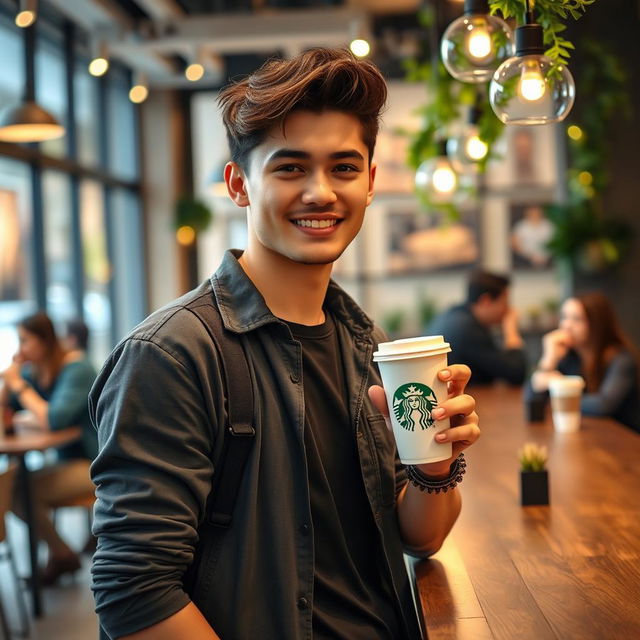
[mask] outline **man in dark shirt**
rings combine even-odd
[[[468,282],[467,303],[451,308],[434,319],[427,331],[432,335],[443,335],[451,345],[452,351],[449,355],[449,363],[466,363],[472,370],[471,383],[484,384],[499,380],[504,380],[514,385],[523,384],[526,372],[526,362],[522,339],[518,328],[516,311],[509,306],[509,278],[482,270],[471,272]],[[502,346],[497,345],[491,330],[498,326],[502,329]]]
[[[402,556],[403,549],[423,558],[439,549],[460,511],[458,455],[479,437],[474,399],[463,392],[470,375],[468,366],[451,366],[439,373],[450,394],[433,412],[434,419],[450,418],[452,427],[435,438],[452,444],[453,456],[448,460],[414,466],[410,482],[395,452],[392,436],[385,423],[388,411],[372,353],[383,336],[361,309],[330,279],[332,265],[358,233],[372,196],[375,171],[372,155],[387,86],[376,67],[343,51],[316,49],[287,61],[272,61],[247,79],[225,89],[219,98],[233,158],[224,171],[230,199],[247,210],[248,242],[245,252],[228,252],[213,279],[148,318],[114,349],[91,393],[92,413],[99,431],[101,449],[92,471],[97,490],[94,529],[99,541],[93,564],[93,585],[101,624],[112,638],[223,640],[275,639],[418,640],[420,633]],[[228,531],[221,543],[194,554],[195,545],[204,539],[202,526],[227,417],[219,356],[190,309],[216,303],[225,329],[241,335],[253,380],[255,436]],[[186,588],[183,577],[187,568],[195,577]],[[450,491],[431,490],[443,482]]]

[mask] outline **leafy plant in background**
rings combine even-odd
[[[174,222],[176,230],[184,227],[189,227],[197,233],[205,230],[213,220],[213,211],[203,202],[190,195],[186,195],[179,198],[175,203],[174,218]]]
[[[558,258],[567,261],[573,268],[584,271],[600,271],[618,265],[624,257],[632,239],[631,225],[616,219],[615,215],[605,209],[604,198],[610,179],[607,168],[611,153],[610,126],[615,119],[628,118],[632,110],[626,88],[626,74],[618,58],[601,44],[593,41],[583,41],[581,45],[581,56],[584,61],[578,83],[584,96],[590,96],[573,111],[569,128],[568,198],[565,204],[548,207],[546,213],[556,228],[548,249]]]
[[[458,82],[451,77],[442,64],[433,62],[435,56],[432,50],[432,61],[410,60],[406,62],[407,80],[415,82],[425,82],[427,102],[419,111],[422,116],[422,126],[417,132],[410,134],[411,141],[409,151],[408,162],[415,170],[423,162],[437,156],[439,152],[438,142],[450,133],[450,128],[464,116],[463,109],[474,105],[478,91],[484,99],[477,103],[480,110],[479,137],[488,145],[488,153],[478,165],[479,172],[485,172],[488,161],[495,157],[495,144],[502,133],[504,125],[500,122],[489,105],[486,88]],[[574,45],[562,35],[566,28],[566,22],[568,18],[578,19],[595,0],[536,0],[535,5],[535,18],[543,27],[544,41],[549,47],[544,53],[556,62],[556,66],[567,64]],[[500,13],[505,19],[516,18],[523,23],[526,6],[525,0],[489,0],[491,14]],[[459,216],[457,205],[450,203],[437,205],[430,202],[424,193],[417,193],[425,209],[442,211],[455,220]],[[435,27],[435,10],[429,5],[418,13],[421,24],[432,32]],[[431,48],[436,45],[432,36]]]

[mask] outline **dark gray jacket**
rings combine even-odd
[[[103,628],[114,638],[148,627],[177,612],[190,601],[182,580],[192,560],[223,439],[222,430],[226,423],[225,402],[217,352],[206,331],[190,310],[194,305],[210,304],[215,294],[226,329],[245,335],[256,403],[256,437],[236,503],[233,522],[225,535],[213,573],[205,550],[190,595],[222,640],[268,639],[289,640],[311,639],[314,568],[313,539],[303,433],[304,415],[301,344],[293,339],[287,325],[275,318],[230,251],[212,279],[149,317],[116,347],[99,375],[90,397],[92,417],[99,431],[100,452],[91,469],[98,490],[93,532],[100,538],[92,569],[97,610]],[[350,408],[365,486],[386,555],[384,564],[390,572],[408,638],[420,638],[395,512],[395,499],[407,478],[395,454],[395,445],[382,417],[368,400],[367,387],[381,381],[372,362],[374,325],[335,283],[330,284],[326,302],[334,315],[349,386]]]

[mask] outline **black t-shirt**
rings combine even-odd
[[[345,379],[334,322],[327,312],[324,325],[310,326],[288,323],[294,336],[302,345],[305,407],[305,442],[314,535],[315,567],[313,609],[313,636],[315,640],[391,640],[401,637],[399,616],[395,608],[390,581],[383,567],[381,545],[367,497],[359,464],[355,435],[349,413]]]

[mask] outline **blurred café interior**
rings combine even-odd
[[[215,95],[230,80],[250,73],[271,57],[291,57],[310,47],[365,47],[353,52],[374,61],[388,81],[389,94],[374,158],[378,165],[376,192],[360,234],[334,266],[334,278],[393,339],[425,334],[434,316],[465,300],[468,275],[477,268],[510,276],[510,291],[531,372],[541,355],[543,335],[557,327],[563,300],[593,290],[605,293],[631,342],[639,346],[640,184],[638,108],[640,104],[640,4],[626,0],[597,0],[592,6],[578,1],[546,47],[554,47],[572,76],[576,95],[557,97],[545,123],[508,122],[490,75],[481,83],[458,82],[440,62],[441,44],[448,26],[463,15],[465,2],[455,0],[0,0],[0,372],[9,366],[18,347],[17,322],[37,310],[45,310],[60,331],[67,321],[80,317],[90,329],[89,357],[98,370],[116,343],[150,313],[198,285],[215,271],[227,247],[243,248],[246,241],[245,213],[228,199],[221,171],[230,157]],[[469,471],[462,491],[464,511],[441,552],[413,567],[428,636],[438,639],[640,638],[640,501],[638,495],[640,438],[610,418],[584,418],[580,434],[555,434],[548,415],[538,424],[526,421],[521,389],[499,383],[477,391],[483,437],[469,457]],[[11,636],[68,640],[98,637],[87,555],[75,580],[33,593],[28,537],[21,522],[9,513],[6,518],[19,578],[17,592],[6,561],[0,557],[0,596]],[[528,441],[548,447],[549,505],[522,507],[517,451]],[[74,547],[81,547],[87,534],[87,505],[61,508],[57,520]],[[56,453],[36,448],[21,455],[35,468]],[[452,177],[443,193],[435,176],[443,161]],[[525,239],[527,223],[545,230],[534,240]],[[0,450],[3,470],[13,452],[6,447]],[[499,0],[497,7],[525,5],[515,0]],[[21,616],[16,600],[26,603],[26,616]]]

